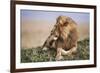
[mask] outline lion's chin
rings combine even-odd
[[[59,38],[55,37],[52,39],[56,40]]]

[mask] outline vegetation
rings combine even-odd
[[[56,50],[52,49],[49,51],[44,51],[39,47],[35,48],[31,48],[25,49],[21,49],[21,61],[22,63],[35,62],[44,62],[51,61],[55,61],[56,54]],[[79,41],[78,44],[78,48],[77,52],[70,55],[64,56],[64,60],[63,58],[62,61],[69,60],[85,60],[89,59],[89,39],[84,39],[86,40]],[[50,51],[50,56],[49,54]]]

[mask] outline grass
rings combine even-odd
[[[52,52],[50,52],[50,56],[48,56],[48,52],[50,51],[44,51],[39,47],[35,48],[31,48],[25,49],[21,49],[21,61],[22,63],[35,62],[44,62],[51,61],[55,61],[56,51],[53,49],[49,50]],[[63,58],[62,61],[69,60],[85,60],[89,59],[89,39],[84,39],[86,40],[79,41],[78,44],[77,53],[74,53],[70,55],[64,56],[64,60]]]

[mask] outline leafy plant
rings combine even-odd
[[[35,48],[30,48],[24,49],[26,48],[21,49],[21,61],[22,63],[35,62],[44,62],[51,61],[55,61],[56,51],[57,50],[52,49],[48,51],[44,51],[39,47]],[[64,60],[63,58],[62,61],[69,60],[85,60],[89,59],[89,52],[90,54],[89,49],[89,38],[86,39],[78,42],[78,45],[77,52],[70,55],[64,56]]]

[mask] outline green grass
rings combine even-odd
[[[57,52],[53,49],[50,50],[51,52],[49,57],[48,54],[49,51],[41,51],[43,50],[39,47],[35,48],[31,48],[25,49],[21,49],[21,61],[22,63],[35,62],[44,62],[51,61],[55,61],[56,53]],[[77,52],[70,55],[64,56],[64,60],[63,58],[62,61],[69,60],[85,60],[89,59],[89,39],[86,39],[78,42],[78,47]]]

